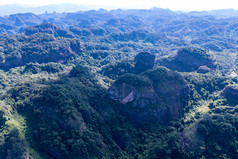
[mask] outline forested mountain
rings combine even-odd
[[[165,9],[154,8],[147,10],[138,9],[124,10],[119,9],[108,11],[103,9],[77,12],[73,13],[46,13],[37,15],[32,13],[21,13],[0,17],[0,158],[13,159],[27,158],[42,159],[68,159],[115,158],[215,158],[238,158],[238,152],[238,62],[238,18],[234,10],[203,12],[175,12]]]

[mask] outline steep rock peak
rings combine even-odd
[[[150,70],[138,75],[132,74],[126,74],[117,79],[108,90],[108,94],[111,99],[119,102],[120,107],[119,108],[120,110],[133,120],[140,123],[143,122],[149,122],[153,121],[164,125],[168,124],[169,121],[177,118],[182,110],[186,103],[189,92],[189,88],[187,83],[181,75],[177,73],[161,67],[154,70]]]

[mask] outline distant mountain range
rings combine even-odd
[[[8,15],[11,14],[22,13],[31,12],[37,14],[39,14],[47,12],[51,13],[54,12],[60,13],[65,12],[74,12],[79,11],[94,10],[92,9],[97,10],[101,8],[109,10],[114,9],[118,9],[118,7],[114,6],[104,5],[106,6],[99,5],[101,6],[95,5],[83,5],[67,3],[64,3],[60,4],[56,4],[43,6],[39,6],[33,7],[35,6],[29,6],[18,4],[0,5],[0,16]],[[204,11],[194,11],[188,12],[191,14],[189,15],[200,16],[211,15],[220,18],[226,18],[238,16],[238,10],[230,9],[218,9],[220,10]],[[179,13],[185,13],[182,11],[176,11]],[[151,9],[158,9],[160,8],[154,7]]]
[[[42,6],[35,7],[22,5],[18,4],[0,5],[0,16],[12,14],[21,13],[31,12],[36,14],[40,14],[46,12],[56,12],[60,13],[65,12],[72,12],[89,10],[96,9],[104,8],[107,9],[112,9],[116,7],[110,6],[105,6],[87,5],[82,5],[66,3],[62,3],[64,4],[56,4],[52,5]]]
[[[218,9],[220,10],[205,11],[194,11],[190,12],[191,15],[200,16],[210,15],[213,16],[221,18],[225,18],[234,17],[238,16],[238,10],[230,9]]]

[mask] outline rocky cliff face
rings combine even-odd
[[[209,52],[208,50],[197,48],[183,48],[178,50],[177,55],[170,59],[162,59],[159,63],[164,66],[173,70],[175,70],[183,72],[189,72],[196,71],[199,73],[205,73],[210,72],[216,69],[216,59],[213,53]]]
[[[109,97],[114,100],[120,102],[120,110],[133,120],[140,123],[143,122],[156,122],[165,125],[171,120],[175,119],[179,116],[180,112],[186,103],[186,100],[189,93],[189,88],[186,82],[181,75],[175,72],[168,70],[164,68],[157,68],[159,69],[144,72],[143,74],[137,75],[131,74],[127,74],[121,77],[109,88],[108,93]]]

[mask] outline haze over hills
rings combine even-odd
[[[55,4],[43,6],[31,6],[18,4],[0,5],[0,15],[2,16],[11,14],[22,13],[31,12],[37,14],[41,14],[47,12],[51,13],[54,12],[60,13],[65,12],[72,12],[89,10],[96,9],[96,10],[102,8],[102,7],[108,9],[113,9],[116,7],[110,6],[99,6],[101,7],[94,5],[82,5],[66,3],[62,3],[64,4]]]
[[[51,13],[54,12],[60,13],[67,12],[73,12],[91,10],[97,10],[101,8],[108,10],[119,9],[118,7],[109,5],[83,5],[67,3],[63,3],[61,4],[56,4],[40,6],[32,6],[30,5],[16,4],[0,5],[0,16],[8,15],[11,14],[22,13],[31,12],[37,14],[41,14],[47,12]],[[216,9],[218,10],[200,11],[190,11],[190,14],[193,15],[198,16],[203,15],[201,16],[207,15],[211,15],[217,17],[224,17],[222,18],[230,17],[234,17],[238,15],[238,10],[230,9]],[[184,13],[184,11],[176,11],[179,13]],[[127,9],[129,8],[125,8],[123,9]],[[155,7],[153,8],[158,8],[156,7]]]

